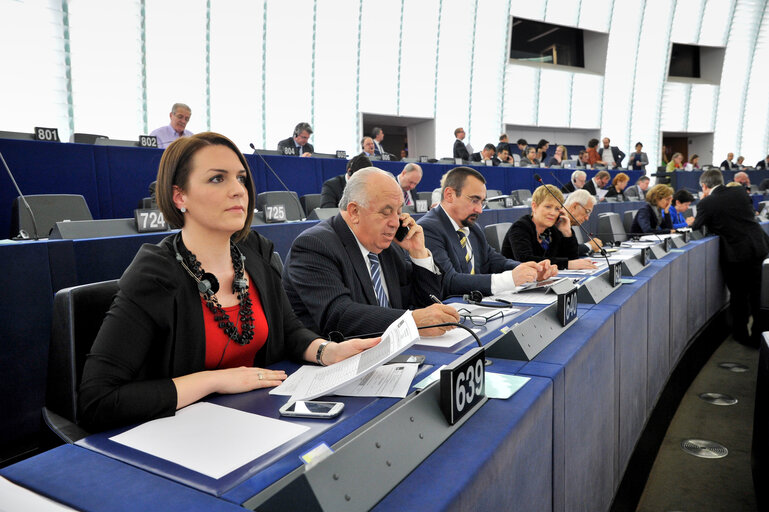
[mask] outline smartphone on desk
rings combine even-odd
[[[344,403],[340,402],[306,401],[297,401],[292,403],[289,402],[279,409],[280,415],[288,417],[316,418],[325,419],[333,418],[339,415],[344,408]]]

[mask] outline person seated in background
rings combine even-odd
[[[578,259],[578,243],[571,227],[570,216],[560,207],[564,197],[555,185],[542,185],[532,193],[531,212],[516,221],[507,232],[502,247],[502,255],[523,262],[532,261],[539,262],[548,260],[559,269],[566,270],[592,269],[596,268],[592,261],[585,259]]]
[[[401,172],[396,178],[398,183],[401,188],[405,206],[415,206],[417,198],[414,191],[416,187],[421,181],[423,174],[421,166],[415,163],[409,163],[405,165]]]
[[[641,176],[637,181],[635,185],[626,188],[624,192],[625,197],[629,200],[644,200],[645,196],[650,184],[650,178],[647,176]]]
[[[699,162],[699,155],[695,154],[690,158],[690,160],[688,163],[685,167],[685,169],[690,170],[700,170],[701,168]]]
[[[589,168],[591,167],[590,160],[590,156],[586,150],[580,150],[577,161],[577,167]]]
[[[525,157],[525,151],[528,145],[526,139],[521,138],[516,141],[517,149],[511,147],[511,155],[513,156],[516,166],[521,166],[521,160],[524,155]]]
[[[502,150],[507,149],[509,154],[509,145],[510,147],[508,135],[504,133],[499,136],[499,142],[496,147],[496,153],[499,154]]]
[[[411,309],[417,327],[458,321],[459,317],[454,307],[434,303],[431,296],[441,296],[442,277],[431,253],[425,246],[423,230],[408,214],[402,212],[403,192],[392,174],[370,166],[356,172],[348,182],[339,205],[340,213],[305,230],[295,239],[287,256],[283,272],[283,286],[295,313],[305,326],[319,332],[340,331],[344,336],[383,331],[408,309]],[[449,328],[437,327],[420,331],[423,336],[440,335]],[[401,224],[409,230],[402,241],[395,240],[395,234]]]
[[[583,224],[588,221],[596,203],[595,197],[583,190],[576,190],[567,197],[564,204],[566,208],[571,215],[579,224]],[[603,244],[600,239],[594,237],[593,240],[578,245],[578,255],[581,257],[599,251]],[[573,231],[579,228],[572,226]]]
[[[646,204],[639,209],[632,223],[631,230],[632,234],[653,233],[660,234],[674,232],[671,216],[669,211],[672,202],[673,190],[669,185],[661,184],[657,184],[650,189],[646,195]]]
[[[678,170],[683,170],[684,168],[683,160],[683,156],[681,152],[677,152],[672,155],[671,161],[667,164],[666,168],[666,172],[672,172]]]
[[[685,217],[684,214],[689,210],[691,203],[694,199],[693,195],[689,191],[682,189],[675,192],[672,202],[672,206],[669,210],[671,218],[672,228],[677,229],[684,228],[690,226],[694,220],[694,216]]]
[[[625,154],[616,146],[610,146],[610,139],[606,136],[602,141],[604,146],[598,149],[598,153],[601,159],[606,163],[605,165],[609,168],[616,169],[622,167],[622,161],[625,157]]]
[[[521,166],[540,166],[540,161],[536,158],[537,152],[535,146],[528,146],[525,150],[522,156],[520,163]]]
[[[455,129],[454,134],[456,138],[453,148],[453,158],[460,158],[464,160],[469,160],[470,156],[466,145],[464,141],[466,134],[463,128],[460,127]]]
[[[637,142],[635,146],[635,151],[629,155],[629,164],[631,170],[640,170],[644,175],[646,170],[646,166],[649,163],[647,154],[642,151],[643,145],[641,142]]]
[[[508,148],[503,148],[497,152],[497,158],[500,163],[504,163],[514,165],[514,159],[510,154]]]
[[[607,166],[606,162],[601,159],[601,157],[596,149],[599,143],[598,139],[593,138],[588,141],[587,148],[588,159],[587,163],[592,167],[599,165],[605,167]]]
[[[743,156],[739,156],[737,159],[736,165],[735,168],[741,170],[747,169],[746,168],[746,166],[744,164],[745,157]]]
[[[568,160],[568,153],[566,147],[562,145],[558,145],[555,151],[554,156],[549,159],[546,164],[548,166],[546,167],[561,166],[564,160]]]
[[[547,151],[549,147],[549,143],[546,139],[541,139],[538,143],[536,149],[536,158],[541,162],[545,162],[547,159]]]
[[[625,201],[627,200],[623,193],[629,182],[629,176],[622,172],[621,172],[616,175],[612,181],[612,185],[609,189],[605,197],[608,198],[612,197],[616,197],[618,201]]]
[[[357,155],[348,161],[346,173],[331,178],[323,183],[321,195],[321,208],[336,208],[341,200],[342,194],[348,180],[355,172],[363,168],[372,166],[371,161],[364,155]]]
[[[749,194],[751,185],[749,175],[745,172],[739,172],[734,175],[734,181],[744,187]]]
[[[522,263],[506,258],[489,245],[483,229],[475,223],[481,214],[486,196],[485,178],[479,171],[468,167],[458,167],[449,171],[442,180],[442,198],[439,206],[431,210],[418,221],[425,234],[426,246],[433,254],[436,263],[443,273],[443,290],[445,295],[464,294],[478,289],[484,296],[512,290],[517,286],[535,280],[548,278],[557,273],[557,268],[548,262],[536,263],[532,262]]]
[[[282,289],[281,277],[271,264],[274,248],[270,241],[250,229],[255,203],[254,183],[247,161],[233,142],[220,134],[206,132],[176,140],[162,154],[157,177],[157,194],[159,207],[170,226],[182,229],[154,245],[144,244],[119,281],[119,290],[86,359],[79,391],[78,408],[82,424],[87,430],[98,431],[174,415],[176,411],[213,393],[239,393],[279,385],[286,377],[285,371],[266,369],[270,365],[287,358],[326,365],[338,362],[377,344],[378,339],[356,340],[330,344],[299,323]]]
[[[374,157],[375,149],[374,142],[371,137],[363,137],[361,140],[361,146],[362,152],[359,154],[369,158],[370,159]]]
[[[561,193],[570,193],[583,188],[585,184],[586,180],[586,172],[579,170],[575,170],[571,175],[570,182],[564,185],[561,189]]]
[[[609,182],[611,177],[608,171],[601,170],[590,180],[587,181],[583,187],[583,189],[587,191],[593,195],[597,195],[597,191],[604,188]]]
[[[489,143],[484,146],[483,151],[474,153],[470,157],[470,161],[475,162],[484,162],[491,161],[493,166],[498,166],[500,162],[494,155],[496,150],[495,145]]]
[[[291,156],[310,157],[314,152],[314,147],[308,141],[313,132],[311,127],[307,122],[302,122],[297,124],[293,132],[293,136],[279,142],[276,148],[281,154]]]
[[[755,168],[757,170],[765,170],[769,169],[769,155],[768,155],[763,159],[756,163]]]
[[[156,129],[151,132],[149,136],[156,136],[159,148],[164,149],[174,141],[182,137],[188,137],[194,134],[190,131],[185,129],[191,117],[191,111],[190,107],[183,103],[175,103],[169,115],[170,120],[170,124]]]
[[[730,152],[729,152],[726,159],[720,165],[720,169],[723,170],[732,170],[736,168],[736,164],[732,161],[734,157],[734,153]]]

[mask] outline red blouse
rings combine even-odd
[[[249,367],[253,366],[255,355],[265,343],[268,335],[269,329],[260,299],[253,282],[249,278],[249,296],[251,300],[254,323],[253,329],[254,335],[250,343],[245,345],[241,345],[231,340],[218,325],[214,320],[214,316],[207,306],[203,297],[201,295],[201,302],[203,310],[205,333],[205,366],[207,370],[245,366]],[[242,332],[242,326],[239,317],[240,304],[232,306],[223,308],[237,328],[238,332]]]

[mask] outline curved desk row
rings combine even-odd
[[[727,302],[718,262],[718,238],[710,237],[691,243],[655,261],[597,305],[579,304],[579,318],[558,338],[529,362],[496,360],[489,371],[530,376],[532,380],[508,400],[490,400],[377,505],[376,510],[605,510],[609,507],[634,448],[663,387],[691,340]],[[324,440],[331,446],[396,403],[394,399],[377,399],[341,420],[317,438],[280,458],[280,463],[261,468],[230,487],[209,494],[128,465],[79,446],[60,447],[2,470],[1,475],[38,492],[87,511],[120,504],[138,488],[149,499],[131,503],[132,509],[218,508],[225,510],[242,503],[300,464],[296,455]],[[537,314],[544,307],[535,305],[511,321],[499,320],[484,327],[481,334],[486,345],[502,336],[506,326]],[[463,343],[451,350],[438,351],[419,346],[411,351],[426,354],[428,365],[444,364],[471,347]],[[262,390],[224,399],[236,408],[238,402],[269,403],[267,392]],[[354,470],[370,473],[373,480],[379,472],[363,459]]]

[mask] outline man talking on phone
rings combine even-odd
[[[407,309],[414,308],[413,317],[418,327],[460,320],[454,307],[434,303],[430,296],[440,296],[442,277],[425,242],[423,230],[408,214],[402,212],[404,196],[401,188],[391,173],[373,167],[358,170],[348,181],[339,204],[340,213],[306,230],[296,238],[287,256],[283,273],[283,284],[295,313],[307,327],[326,334],[336,330],[346,336],[383,331]],[[421,335],[433,336],[443,334],[449,327],[420,330]],[[400,226],[408,228],[397,235]]]
[[[549,261],[521,263],[503,256],[488,244],[483,230],[475,224],[483,209],[486,196],[485,179],[481,173],[469,167],[458,167],[451,170],[445,175],[442,185],[442,199],[439,206],[431,210],[419,220],[419,224],[424,229],[427,249],[431,250],[436,263],[443,273],[443,295],[458,295],[476,290],[485,295],[491,295],[510,290],[527,282],[546,279],[557,274],[557,267],[550,265]]]

